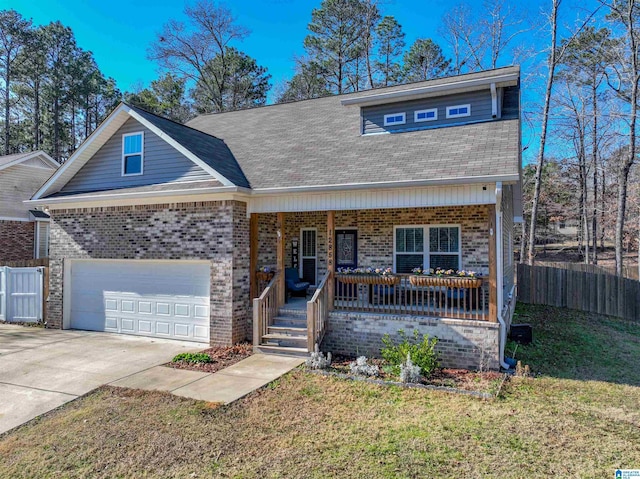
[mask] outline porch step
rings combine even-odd
[[[284,347],[265,344],[260,344],[262,345],[254,346],[254,351],[263,353],[268,354],[284,354],[294,356],[304,357],[308,356],[308,351],[306,347]]]
[[[264,334],[262,338],[262,343],[266,345],[271,345],[283,347],[296,347],[305,348],[307,344],[307,339],[306,335],[294,335],[274,333]]]
[[[307,335],[307,327],[302,327],[287,325],[275,324],[268,327],[268,334],[281,334],[286,335],[306,337]]]
[[[306,309],[295,309],[291,308],[291,309],[287,308],[286,305],[282,307],[281,307],[278,312],[279,316],[286,316],[300,318],[306,318],[307,314]]]
[[[306,316],[304,317],[293,316],[283,315],[279,315],[274,318],[274,325],[279,326],[288,326],[295,327],[306,328],[307,322]]]

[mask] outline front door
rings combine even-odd
[[[336,268],[357,268],[357,230],[336,230],[335,235],[336,254],[335,263]]]

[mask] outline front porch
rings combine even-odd
[[[467,331],[497,331],[496,270],[495,245],[490,232],[495,231],[495,207],[490,205],[290,213],[251,214],[251,271],[267,267],[277,273],[268,283],[259,281],[254,272],[252,280],[254,347],[307,354],[318,343],[336,352],[355,354],[368,350],[373,356],[380,326],[392,335],[400,329],[414,327],[431,335],[446,337],[446,328],[463,328]],[[475,287],[462,287],[456,280],[434,286],[418,285],[411,281],[411,268],[448,267],[458,270],[474,270],[482,279]],[[392,267],[394,284],[370,284],[365,278],[345,281],[338,267]],[[312,284],[306,297],[289,296],[285,280],[285,271],[298,271],[300,279]],[[364,323],[371,334],[369,340],[349,327]],[[494,336],[491,332],[490,346],[471,343],[474,348],[493,348]],[[451,348],[456,344],[457,332],[450,335]]]

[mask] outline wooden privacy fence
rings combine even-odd
[[[618,277],[613,275],[596,273],[544,266],[519,264],[517,269],[518,289],[518,301],[531,304],[541,304],[567,308],[613,316],[634,321],[640,321],[640,281]]]
[[[616,275],[615,266],[606,266],[582,263],[558,262],[536,262],[536,266],[543,266],[563,269],[567,269],[575,271],[580,271],[597,274],[603,274]],[[639,280],[639,272],[637,266],[627,266],[623,265],[622,276],[629,279]]]

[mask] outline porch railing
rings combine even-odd
[[[278,277],[279,273],[276,273],[258,298],[254,298],[253,303],[253,345],[260,345],[262,341],[262,337],[268,333],[268,327],[273,324],[273,319],[277,316],[279,307],[278,304]]]
[[[321,343],[327,328],[329,312],[329,290],[333,282],[331,273],[327,272],[315,292],[311,300],[307,302],[307,323],[308,351],[313,351],[316,345]]]
[[[447,285],[439,286],[417,286],[412,284],[409,279],[409,275],[398,275],[400,279],[399,283],[391,285],[383,284],[369,284],[365,278],[360,282],[346,283],[336,280],[336,291],[334,309],[340,311],[366,312],[392,314],[401,314],[462,319],[488,320],[489,293],[488,280],[484,279],[481,286],[477,288],[466,288]]]

